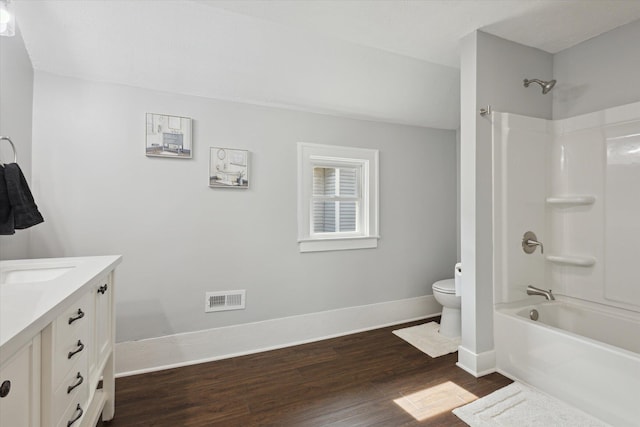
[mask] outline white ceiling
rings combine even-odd
[[[186,0],[179,1],[119,0],[38,1],[15,0],[17,20],[34,66],[38,70],[92,80],[111,82],[170,92],[430,127],[456,129],[459,123],[459,39],[477,29],[523,44],[555,53],[609,30],[640,18],[640,0],[437,0],[417,1],[395,0]]]
[[[640,1],[598,0],[374,0],[347,1],[341,0],[303,1],[280,0],[193,0],[206,5],[283,24],[304,31],[309,31],[366,46],[384,50],[438,64],[459,68],[458,40],[476,29],[516,42],[552,53],[558,52],[597,35],[640,18]]]

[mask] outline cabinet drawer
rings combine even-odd
[[[55,322],[55,329],[56,333],[55,340],[56,343],[65,343],[70,340],[72,340],[78,334],[77,330],[86,329],[88,324],[91,323],[90,319],[93,312],[93,302],[90,294],[86,294],[76,302],[69,306],[62,315],[57,318]]]
[[[91,350],[91,335],[90,331],[91,319],[93,314],[92,295],[87,294],[75,303],[71,305],[69,309],[55,321],[54,326],[53,365],[54,368],[52,373],[53,377],[52,385],[55,390],[60,386],[61,382],[79,359],[83,358],[84,362],[83,368],[86,372],[87,360],[85,355]]]
[[[84,408],[88,398],[87,355],[85,351],[71,368],[67,374],[62,380],[60,385],[55,391],[52,397],[52,419],[58,420],[71,403],[79,403]]]
[[[65,427],[69,426],[69,422],[74,421],[70,427],[77,427],[81,425],[83,421],[83,417],[88,407],[87,398],[83,398],[73,399],[60,418],[57,422],[56,427]],[[78,388],[84,389],[79,391],[78,397],[86,396],[88,390],[86,385],[82,385]]]

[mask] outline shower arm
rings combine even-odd
[[[523,82],[524,82],[524,87],[528,88],[531,83],[536,83],[540,85],[542,89],[542,93],[545,94],[549,93],[556,83],[556,80],[542,81],[544,80],[536,79],[527,79],[525,78]]]
[[[528,88],[531,83],[536,83],[542,86],[543,86],[548,82],[545,82],[539,79],[524,79],[524,86]]]

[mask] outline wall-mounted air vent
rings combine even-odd
[[[245,308],[245,290],[236,290],[232,291],[206,292],[205,301],[205,312],[225,311],[243,309]]]

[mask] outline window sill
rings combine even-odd
[[[377,248],[379,236],[368,236],[364,237],[333,238],[321,239],[317,239],[299,240],[299,252],[309,252],[332,251],[346,250],[365,249]]]

